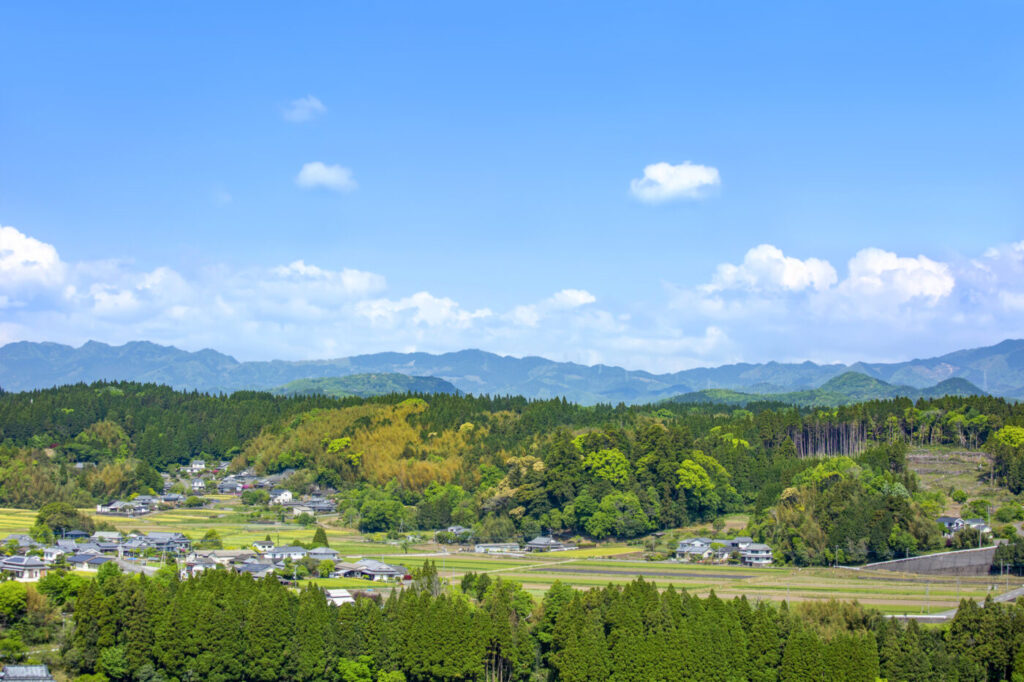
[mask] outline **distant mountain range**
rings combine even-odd
[[[299,379],[275,388],[271,392],[278,395],[321,395],[333,397],[367,397],[397,393],[459,393],[457,388],[445,380],[432,377],[413,376],[395,373],[383,373],[381,374],[357,374],[341,377]]]
[[[948,395],[958,396],[981,395],[986,393],[969,381],[959,377],[944,380],[931,387],[920,389],[904,385],[894,385],[859,372],[849,371],[832,378],[816,389],[779,393],[753,393],[736,391],[728,389],[712,389],[693,392],[670,398],[670,402],[689,403],[717,403],[727,405],[743,406],[755,402],[768,400],[803,406],[836,406],[858,402],[906,397],[913,399],[942,397]]]
[[[119,347],[91,341],[78,348],[54,343],[16,342],[0,347],[0,388],[16,391],[107,379],[157,382],[181,389],[221,392],[249,389],[270,390],[300,379],[317,379],[364,374],[401,374],[442,379],[461,391],[477,394],[512,394],[538,398],[563,397],[582,404],[652,402],[709,389],[727,389],[744,393],[781,394],[816,390],[837,376],[852,371],[889,384],[923,390],[949,379],[961,378],[994,395],[1024,399],[1024,340],[1008,340],[991,347],[957,351],[940,357],[895,363],[816,364],[812,363],[745,363],[659,374],[603,365],[587,366],[535,357],[514,358],[472,349],[442,354],[412,353],[381,353],[328,360],[240,362],[214,350],[191,352],[147,342],[132,342]]]

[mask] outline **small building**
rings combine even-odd
[[[152,531],[146,534],[146,540],[150,546],[158,551],[171,551],[175,552],[188,551],[191,546],[191,541],[179,532]]]
[[[183,503],[186,499],[184,495],[177,493],[167,493],[162,496],[161,500],[164,504],[168,504],[173,506],[177,506]]]
[[[405,566],[393,566],[377,560],[371,559],[362,559],[355,563],[359,573],[363,578],[374,581],[383,581],[401,579],[407,574]]]
[[[711,539],[699,537],[697,538],[690,538],[680,541],[675,552],[677,558],[686,561],[701,561],[709,559],[714,555],[714,551]]]
[[[768,545],[759,543],[752,543],[740,551],[741,561],[744,565],[751,566],[767,566],[772,564],[773,558],[773,554],[772,550]]]
[[[17,665],[9,664],[4,666],[0,673],[0,680],[6,682],[10,681],[23,682],[55,682],[55,678],[51,675],[47,666],[42,664]]]
[[[73,540],[85,539],[90,537],[89,533],[81,530],[72,530],[66,531],[62,534],[62,538],[65,539],[75,541]]]
[[[286,559],[290,559],[294,561],[300,560],[308,554],[305,548],[297,546],[285,546],[283,547],[276,547],[264,553],[264,555],[267,559],[275,561],[282,561]]]
[[[515,553],[520,551],[520,546],[516,543],[479,543],[474,546],[474,553],[481,553],[490,554],[497,553]]]
[[[950,537],[960,530],[964,527],[964,522],[960,517],[943,516],[937,517],[937,522],[942,525],[944,529],[943,533],[945,537]]]
[[[347,589],[325,589],[325,596],[328,603],[335,606],[340,606],[343,604],[355,604],[355,599]]]
[[[333,561],[337,561],[340,556],[338,551],[325,547],[317,547],[308,551],[307,556],[310,558],[320,561],[326,560]]]
[[[292,501],[293,499],[292,491],[285,489],[274,489],[270,491],[270,504],[277,505],[283,505]]]
[[[237,573],[249,575],[254,578],[258,579],[263,578],[273,573],[275,569],[274,565],[266,563],[243,563],[235,566],[234,569]]]
[[[27,534],[10,534],[4,539],[2,544],[5,546],[12,542],[16,543],[19,549],[25,549],[38,546],[40,545]]]
[[[964,519],[963,522],[964,526],[980,532],[983,535],[992,535],[992,529],[984,519],[976,518],[971,519]]]
[[[66,550],[58,546],[48,546],[43,548],[42,553],[42,558],[44,562],[50,564],[56,561],[62,555],[66,554]]]
[[[273,542],[268,540],[261,541],[256,541],[252,543],[254,550],[260,553],[265,553],[273,549],[275,546]]]
[[[538,536],[526,544],[526,550],[534,552],[559,551],[565,549],[565,545],[549,536]]]
[[[119,544],[122,538],[120,532],[114,531],[97,531],[92,535],[91,539],[98,543],[111,542]]]
[[[0,570],[11,575],[14,580],[21,582],[34,582],[45,576],[48,570],[48,565],[38,558],[33,556],[14,555],[14,556],[5,557],[0,563]]]
[[[204,460],[200,459],[193,459],[188,467],[189,471],[195,474],[203,472],[206,468],[206,464]]]
[[[200,492],[205,491],[205,482],[201,479],[193,479],[190,484],[191,490],[194,492]]]
[[[217,484],[217,489],[220,494],[234,494],[242,492],[243,487],[242,483],[234,479],[225,479]]]

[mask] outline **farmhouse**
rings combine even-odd
[[[557,551],[565,549],[565,545],[549,536],[538,536],[526,544],[526,550],[533,552]]]
[[[281,561],[285,559],[290,559],[294,561],[300,560],[308,554],[305,548],[297,546],[285,546],[274,548],[264,553],[265,559],[276,561]]]
[[[291,491],[284,489],[274,489],[270,491],[270,503],[274,505],[283,505],[292,501],[293,496]]]
[[[263,541],[256,541],[252,543],[254,550],[260,553],[265,553],[273,549],[275,545],[272,541],[265,540]]]
[[[146,535],[146,539],[150,546],[159,551],[188,551],[191,546],[191,541],[179,532],[152,531]]]
[[[55,678],[52,677],[47,666],[40,664],[21,665],[7,664],[0,673],[0,680],[6,681],[29,682],[54,682]]]
[[[48,567],[45,563],[36,557],[28,556],[14,555],[3,559],[0,563],[0,570],[6,573],[11,574],[14,580],[21,582],[34,582],[46,575]]]
[[[768,545],[757,543],[751,543],[740,551],[741,560],[744,565],[751,566],[766,566],[771,565],[773,558],[772,550]]]
[[[964,527],[964,521],[958,517],[942,516],[937,518],[937,522],[944,527],[944,536],[950,537]]]
[[[320,561],[325,560],[336,561],[339,557],[339,552],[336,551],[327,547],[317,547],[307,552],[308,557]]]

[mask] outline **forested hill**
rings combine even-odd
[[[1024,486],[1024,405],[990,397],[952,397],[914,402],[904,398],[862,403],[825,410],[762,403],[735,410],[717,405],[580,406],[566,401],[440,394],[336,399],[324,396],[282,397],[256,391],[214,396],[149,384],[99,383],[20,393],[0,393],[0,506],[37,507],[55,500],[83,506],[163,487],[159,473],[195,458],[231,461],[230,469],[261,475],[283,473],[282,485],[297,494],[332,491],[344,522],[366,531],[433,530],[455,524],[471,527],[480,540],[530,539],[543,529],[565,536],[633,538],[742,511],[752,514],[749,533],[776,548],[778,560],[814,565],[828,562],[830,547],[840,546],[844,562],[884,559],[910,548],[933,549],[942,540],[933,518],[949,503],[942,491],[922,492],[905,464],[906,446],[939,445],[989,449],[996,454],[996,474],[1016,493]]]
[[[339,398],[344,397],[368,397],[402,393],[418,393],[422,394],[445,393],[455,394],[459,392],[451,383],[435,377],[424,377],[393,373],[382,374],[359,374],[346,376],[315,379],[299,379],[273,389],[272,394],[289,396],[300,395],[321,395]]]
[[[669,401],[681,403],[711,403],[727,405],[742,406],[755,402],[771,401],[800,406],[831,407],[873,400],[882,400],[903,397],[915,400],[922,398],[939,398],[945,396],[956,396],[987,395],[980,388],[963,378],[947,379],[927,388],[921,389],[903,385],[893,385],[862,373],[850,371],[830,379],[817,389],[773,394],[740,392],[726,389],[713,389],[689,393],[674,397]]]
[[[244,362],[210,349],[194,353],[146,342],[132,342],[119,347],[91,341],[78,348],[52,343],[17,342],[0,347],[0,385],[9,392],[100,380],[124,380],[165,384],[179,389],[224,392],[239,390],[270,390],[293,381],[372,373],[394,373],[441,378],[467,394],[520,395],[536,398],[564,397],[580,404],[653,402],[682,394],[709,389],[726,389],[745,393],[774,394],[812,390],[850,370],[892,384],[924,389],[948,379],[961,378],[997,396],[1024,398],[1024,340],[1008,340],[991,347],[959,351],[934,358],[887,364],[871,363],[820,365],[811,362],[750,364],[746,363],[660,374],[601,365],[587,366],[532,357],[515,358],[471,349],[437,355],[425,353],[382,353],[327,360]]]

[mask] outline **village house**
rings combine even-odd
[[[407,574],[405,566],[393,566],[377,560],[371,559],[362,559],[354,563],[360,576],[366,579],[374,581],[381,581],[401,579]]]
[[[14,580],[21,582],[34,582],[46,575],[49,566],[37,557],[31,556],[14,555],[14,556],[5,557],[0,563],[0,570],[11,575]]]
[[[474,552],[488,554],[515,553],[520,551],[520,546],[516,543],[479,543],[474,546]]]
[[[944,527],[943,535],[948,538],[953,536],[958,531],[964,527],[964,522],[960,517],[943,516],[939,516],[936,521]]]
[[[771,548],[767,545],[759,543],[751,543],[740,551],[741,561],[745,566],[767,566],[772,564],[773,558],[773,553]]]
[[[526,544],[526,550],[533,552],[559,551],[566,549],[565,545],[549,536],[538,536]]]
[[[266,540],[261,541],[256,541],[252,543],[252,545],[255,551],[261,553],[265,553],[268,551],[273,549],[275,545],[272,541]]]
[[[187,551],[191,548],[191,541],[179,532],[151,531],[146,536],[146,540],[151,547],[158,551],[170,551],[174,552]]]
[[[55,682],[55,678],[51,675],[47,666],[42,664],[6,664],[0,672],[0,680],[7,682]]]
[[[192,479],[190,485],[192,492],[201,492],[205,491],[205,482],[201,479]]]
[[[329,604],[336,606],[340,606],[343,604],[355,604],[355,599],[347,589],[339,588],[337,589],[328,589],[324,590],[326,599]]]
[[[338,551],[325,547],[316,547],[316,548],[309,550],[307,554],[308,557],[320,561],[326,560],[337,561],[340,555]]]
[[[274,489],[270,491],[270,504],[275,505],[283,505],[292,501],[293,497],[291,490],[281,489]]]
[[[305,548],[297,546],[285,546],[283,547],[276,547],[264,553],[264,557],[269,560],[278,561],[282,561],[286,559],[290,559],[294,561],[300,560],[308,554]]]

